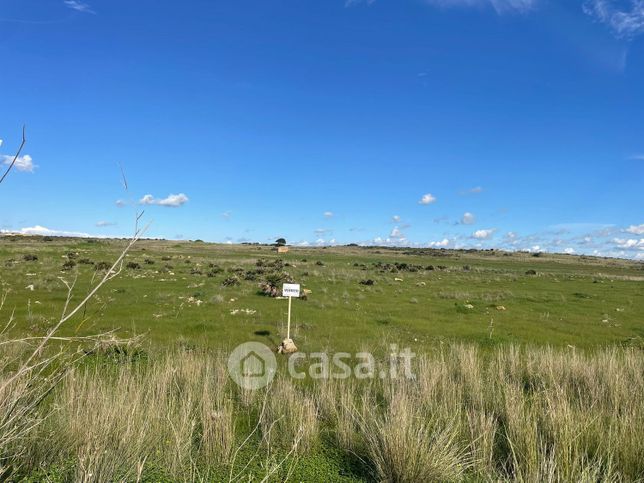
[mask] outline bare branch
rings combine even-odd
[[[19,157],[22,150],[26,142],[26,138],[25,134],[26,126],[23,125],[22,134],[22,141],[17,152],[16,153],[11,163],[4,173],[0,179],[0,184],[2,183],[9,173],[14,166],[16,162]]]

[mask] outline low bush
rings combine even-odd
[[[236,286],[240,284],[240,282],[238,278],[234,276],[231,276],[226,278],[222,281],[222,285],[227,287],[232,286]]]
[[[108,270],[111,268],[112,264],[109,263],[104,261],[102,261],[95,264],[95,270],[99,271],[102,270]]]
[[[68,260],[64,262],[62,266],[62,270],[69,270],[75,267],[76,266],[76,262],[73,260]]]

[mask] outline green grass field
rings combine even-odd
[[[644,337],[644,264],[630,261],[544,254],[538,257],[523,253],[434,251],[347,247],[327,248],[294,248],[279,257],[286,264],[282,270],[267,269],[264,274],[253,274],[259,259],[276,260],[278,256],[273,247],[216,245],[196,242],[141,241],[130,252],[125,262],[138,262],[140,269],[123,268],[122,274],[110,282],[84,310],[84,317],[77,317],[62,330],[64,335],[84,335],[115,329],[123,336],[145,333],[148,344],[165,345],[179,343],[225,347],[253,339],[276,346],[285,332],[287,302],[258,294],[258,285],[269,272],[284,272],[312,292],[307,299],[293,302],[293,335],[302,350],[355,350],[389,338],[418,350],[441,341],[463,341],[489,345],[512,342],[561,346],[592,347],[616,344],[640,345]],[[15,310],[15,326],[10,332],[20,335],[41,335],[57,318],[68,294],[62,279],[75,283],[74,300],[80,300],[99,276],[94,264],[115,260],[126,241],[70,239],[45,240],[41,237],[2,237],[0,247],[0,284],[6,297],[4,311]],[[376,268],[375,263],[419,266],[418,271]],[[239,279],[239,286],[224,286],[222,282],[233,275]],[[70,256],[76,266],[63,269]],[[25,255],[37,255],[36,261],[24,261]],[[375,282],[370,287],[359,282],[370,279]]]
[[[69,308],[78,305],[122,251],[128,241],[7,236],[0,238],[0,317],[6,326],[0,338],[0,479],[14,481],[311,481],[315,482],[520,481],[644,481],[644,264],[625,260],[543,254],[346,247],[296,248],[278,256],[274,247],[140,240],[128,254],[119,273],[55,334],[65,340],[51,341],[47,350],[33,352],[40,339],[59,321],[72,286]],[[287,280],[298,282],[310,292],[305,300],[293,300],[292,337],[302,353],[371,351],[382,363],[392,342],[415,352],[414,379],[399,378],[295,380],[286,371],[288,356],[278,355],[277,376],[271,385],[254,392],[236,386],[227,374],[228,351],[242,342],[257,341],[275,349],[286,334],[287,300],[265,296],[259,288],[266,280],[278,285]],[[85,337],[112,331],[137,344],[95,346]],[[298,366],[304,371],[312,366],[310,358]],[[16,372],[23,363],[30,369]]]

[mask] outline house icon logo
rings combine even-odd
[[[245,389],[260,389],[270,383],[274,377],[277,365],[275,356],[271,350],[265,345],[257,342],[247,342],[236,347],[230,355],[228,361],[228,370],[231,377],[239,386]]]

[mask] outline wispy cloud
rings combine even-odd
[[[631,160],[644,161],[644,154],[635,154],[630,156],[626,159]]]
[[[632,225],[625,229],[624,231],[632,234],[640,235],[644,235],[644,224],[639,224],[641,225]]]
[[[334,232],[330,229],[326,228],[320,228],[315,230],[314,229],[314,234],[319,238],[327,236],[332,234]]]
[[[91,8],[88,4],[78,0],[64,0],[64,4],[69,8],[79,12],[93,14],[97,14]]]
[[[232,218],[232,212],[230,211],[226,211],[222,213],[220,215],[223,220],[228,221]]]
[[[392,216],[392,221],[395,223],[399,223],[401,221],[401,217],[399,215],[396,215]]]
[[[493,8],[497,14],[514,13],[525,13],[531,11],[536,7],[538,0],[425,0],[425,3],[436,7],[449,8],[454,7]]]
[[[29,172],[33,173],[35,168],[38,166],[34,165],[31,156],[28,155],[18,156],[14,165],[14,169],[18,171]],[[14,156],[8,155],[2,155],[2,164],[8,166],[13,162]]]
[[[371,5],[376,1],[374,0],[346,0],[344,4],[345,8],[355,6],[362,4],[367,5]]]
[[[644,239],[626,239],[615,238],[613,241],[617,248],[621,249],[632,250],[639,250],[644,251]]]
[[[329,219],[333,218],[334,217],[334,213],[330,211],[325,211],[323,214],[324,218]]]
[[[430,193],[426,193],[428,194],[423,195],[419,201],[418,203],[422,205],[428,205],[434,203],[437,199]]]
[[[82,237],[91,237],[91,235],[81,232],[68,231],[52,229],[47,228],[39,225],[36,225],[32,227],[26,227],[16,231],[12,231],[2,230],[0,232],[5,233],[13,233],[25,235],[32,235],[55,236]]]
[[[463,191],[458,192],[462,196],[477,194],[479,194],[483,192],[483,188],[481,186],[477,186]]]
[[[615,0],[587,0],[583,5],[583,12],[592,17],[598,21],[607,25],[616,37],[628,39],[632,38],[640,34],[644,33],[644,0],[631,0],[628,2],[622,2]]]
[[[470,212],[465,212],[462,217],[461,222],[461,224],[469,225],[474,224],[476,220],[475,215]]]
[[[162,199],[155,198],[150,194],[146,194],[139,202],[140,204],[147,205],[155,205],[167,207],[178,207],[183,205],[189,201],[189,199],[183,192],[178,194],[171,194],[167,197]]]
[[[103,221],[99,221],[94,225],[97,227],[104,227],[115,226],[116,224],[116,222]]]

